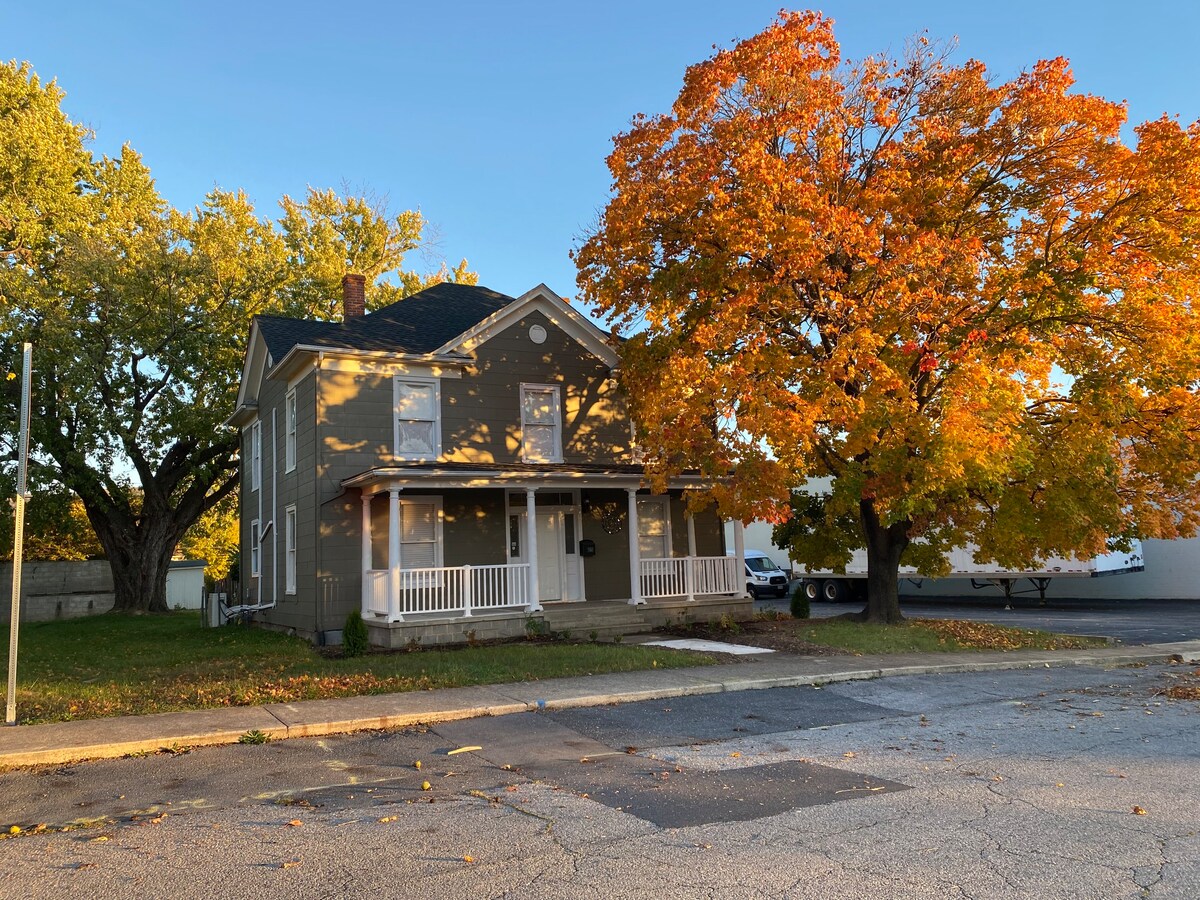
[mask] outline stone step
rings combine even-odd
[[[607,640],[648,631],[649,625],[636,609],[629,604],[586,602],[572,605],[550,605],[543,609],[542,616],[550,629],[557,632],[569,631],[575,639],[602,639]]]

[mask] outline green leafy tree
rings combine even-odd
[[[374,291],[400,297],[421,278],[401,268],[406,253],[421,246],[421,217],[415,212],[393,217],[368,200],[313,190],[303,205],[285,198],[279,222],[259,217],[244,193],[215,190],[193,211],[177,211],[162,199],[142,158],[127,146],[115,157],[93,157],[87,148],[88,131],[63,115],[58,86],[41,83],[27,64],[0,64],[0,330],[8,347],[10,372],[21,340],[35,344],[33,469],[77,495],[113,570],[117,610],[166,611],[165,580],[173,550],[203,516],[227,503],[237,484],[238,436],[221,425],[232,411],[249,319],[258,312],[326,316],[336,307],[337,283],[348,270],[368,274]],[[18,382],[0,383],[0,411],[15,422]],[[471,277],[463,265],[456,271],[463,280]]]
[[[237,495],[235,491],[204,512],[185,534],[180,543],[179,548],[185,558],[206,560],[205,575],[209,580],[219,580],[229,575],[238,554],[240,529]]]
[[[32,489],[33,499],[28,505],[25,526],[24,559],[29,560],[82,560],[103,558],[103,551],[88,520],[86,512],[80,499],[59,485]],[[11,561],[14,547],[13,519],[7,515],[0,518],[0,558]],[[5,497],[11,497],[16,488],[13,479],[6,473],[0,476],[0,489]]]

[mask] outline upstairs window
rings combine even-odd
[[[297,426],[297,398],[294,388],[286,394],[284,411],[285,427],[285,472],[292,472],[296,466]]]
[[[250,428],[250,447],[249,451],[250,461],[250,491],[260,490],[262,478],[262,433],[260,421],[255,421]]]
[[[562,420],[559,387],[550,385],[521,385],[522,460],[526,462],[549,463],[562,461]]]
[[[397,377],[395,381],[395,405],[396,413],[395,436],[395,455],[397,459],[409,461],[432,461],[437,459],[441,452],[441,441],[439,415],[440,403],[439,385],[436,379]]]

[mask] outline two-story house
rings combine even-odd
[[[445,283],[364,315],[364,278],[350,274],[343,280],[345,320],[330,322],[259,316],[252,324],[235,414],[229,420],[242,434],[241,534],[242,590],[239,609],[261,623],[323,642],[341,630],[351,609],[360,609],[375,645],[433,644],[522,634],[530,618],[551,617],[555,606],[571,604],[576,626],[615,602],[633,604],[650,624],[687,613],[698,619],[748,611],[740,554],[726,555],[722,524],[712,509],[690,513],[683,492],[700,486],[684,476],[660,496],[643,488],[629,420],[613,374],[617,358],[606,334],[542,284],[516,299],[482,287]]]

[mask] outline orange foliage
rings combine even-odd
[[[975,543],[982,559],[1025,564],[1047,554],[1094,554],[1113,538],[1192,534],[1200,522],[1199,324],[1196,307],[1200,237],[1200,128],[1163,118],[1137,126],[1136,148],[1121,141],[1124,105],[1075,91],[1066,59],[1043,60],[1009,82],[994,81],[977,60],[954,66],[946,49],[917,38],[902,57],[843,61],[827,17],[787,12],[763,32],[690,68],[670,115],[638,116],[608,157],[615,189],[596,230],[576,253],[583,296],[625,332],[622,377],[654,481],[689,466],[719,477],[736,465],[737,477],[714,492],[729,515],[779,518],[791,488],[816,475],[833,479],[827,515],[858,517],[874,565],[892,565],[897,546],[930,573],[950,546]]]

